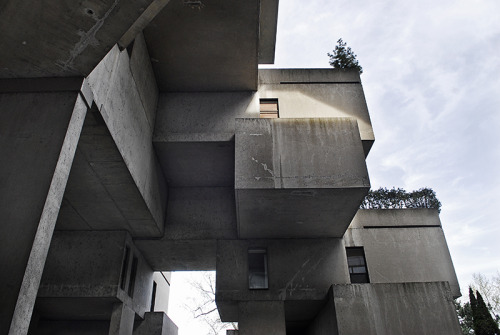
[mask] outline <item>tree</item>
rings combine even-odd
[[[473,281],[471,285],[474,290],[481,292],[487,305],[492,313],[496,315],[497,318],[500,313],[500,273],[498,272],[490,278],[480,273],[475,273],[472,275]]]
[[[471,307],[470,302],[467,302],[463,304],[459,301],[455,301],[455,305],[460,325],[461,329],[463,335],[470,335],[474,334],[473,328],[472,311]]]
[[[330,58],[329,63],[333,68],[342,69],[357,69],[361,75],[363,72],[362,68],[359,64],[357,58],[356,60],[357,55],[352,51],[350,47],[346,47],[347,44],[340,38],[337,42],[335,48],[332,53],[326,53]]]
[[[472,312],[474,335],[500,335],[500,331],[490,312],[483,299],[478,290],[475,296],[473,290],[470,286],[469,289],[469,294],[470,304]]]
[[[238,329],[236,323],[225,323],[221,321],[219,315],[215,301],[215,272],[202,272],[200,278],[198,275],[196,280],[190,280],[189,283],[196,295],[196,299],[191,300],[186,303],[186,308],[191,311],[195,319],[202,321],[208,328],[210,332],[206,335],[219,335],[223,329],[229,329],[228,325],[234,329]]]

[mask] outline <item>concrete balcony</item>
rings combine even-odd
[[[335,118],[303,119],[237,119],[235,141],[235,184],[238,232],[239,238],[287,238],[342,237],[370,186],[363,149],[356,118]]]

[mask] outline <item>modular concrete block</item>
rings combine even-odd
[[[264,240],[236,240],[218,241],[217,257],[216,301],[222,321],[237,321],[238,316],[235,302],[242,301],[304,301],[303,307],[314,301],[323,302],[331,283],[348,283],[347,263],[344,248],[341,239],[268,239]],[[249,273],[248,264],[248,248],[264,248],[267,252],[267,268],[269,288],[259,290],[249,289],[248,280]],[[291,310],[298,306],[290,306]]]
[[[453,297],[457,297],[461,295],[457,278],[440,221],[438,211],[434,209],[385,209],[381,210],[373,209],[364,210],[360,209],[353,220],[343,239],[347,247],[363,247],[371,283],[392,283],[415,282],[445,281],[449,283]]]
[[[356,120],[352,118],[326,118],[322,119],[236,119],[235,183],[239,238],[323,237],[342,237],[370,186],[364,155]]]
[[[357,70],[335,69],[259,69],[259,91],[260,98],[271,99],[278,99],[279,111],[280,118],[310,118],[317,117],[321,118],[336,117],[354,117],[358,123],[360,136],[362,141],[365,155],[367,155],[374,141],[374,135],[368,110],[359,74]]]

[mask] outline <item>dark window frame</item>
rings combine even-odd
[[[260,118],[279,118],[279,106],[278,99],[276,98],[265,98],[261,99],[260,100],[260,105],[259,103],[260,111]],[[262,108],[265,104],[270,106],[275,104],[276,108],[262,110],[264,109]]]
[[[348,269],[351,284],[358,283],[370,283],[370,279],[365,255],[364,248],[362,247],[346,247],[346,253]]]
[[[247,253],[248,255],[248,286],[250,290],[265,290],[269,289],[269,282],[268,259],[268,254],[266,248],[249,248]]]

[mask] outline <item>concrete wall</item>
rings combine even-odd
[[[239,312],[238,335],[260,335],[265,334],[282,335],[286,335],[284,305],[283,301],[275,301],[271,302],[267,301],[250,301],[246,302],[241,302],[238,304],[239,308]]]
[[[244,301],[316,300],[323,300],[331,283],[349,283],[345,251],[341,239],[286,239],[284,240],[236,240],[218,241],[217,256],[216,300],[223,321],[236,321],[237,315],[231,302]],[[248,285],[248,248],[267,248],[267,254],[269,289],[259,290],[249,290]]]
[[[328,293],[327,301],[323,307],[306,329],[305,335],[338,335],[338,329],[336,313],[335,309],[335,305],[333,297],[332,291],[331,289]]]
[[[0,263],[2,267],[0,274],[0,295],[2,299],[0,317],[0,334],[8,333],[17,300],[19,314],[16,319],[27,329],[39,281],[65,187],[87,107],[77,93],[83,80],[78,80],[79,84],[73,92],[70,86],[65,92],[40,93],[32,92],[0,93],[0,156],[2,160],[0,167],[0,215],[2,222],[0,229]],[[45,83],[46,87],[38,90],[50,89],[49,83]],[[49,82],[57,84],[57,79]],[[19,327],[14,330],[22,331]]]
[[[152,294],[153,271],[133,244],[131,238],[126,232],[71,231],[59,231],[54,234],[54,238],[49,253],[38,295],[40,302],[40,314],[62,319],[69,318],[77,319],[80,317],[85,318],[98,310],[97,306],[109,303],[109,313],[111,313],[111,303],[120,301],[124,302],[136,313],[141,316],[150,309]],[[82,305],[87,302],[89,311],[85,312],[73,307],[74,316],[69,309],[61,315],[53,311],[53,307],[65,303],[71,306],[71,302]],[[126,291],[131,279],[131,270],[133,256],[137,257],[138,263],[132,299]],[[125,291],[120,288],[126,245],[130,248],[130,255],[125,274],[126,278]],[[86,300],[75,300],[75,298],[89,298]]]
[[[87,78],[94,94],[96,103],[111,134],[135,182],[159,229],[163,232],[166,202],[166,188],[165,181],[154,151],[152,141],[153,128],[158,92],[153,82],[154,78],[145,45],[140,35],[132,51],[132,60],[126,51],[120,51],[116,45]]]
[[[149,312],[145,313],[144,320],[136,321],[134,325],[134,329],[133,334],[136,335],[177,335],[178,331],[178,328],[175,324],[165,313],[161,312]]]
[[[153,273],[153,280],[157,285],[156,292],[155,303],[153,307],[155,312],[162,312],[167,313],[168,311],[170,290],[171,272],[157,272],[159,271]]]
[[[363,246],[371,283],[394,283],[444,281],[449,282],[453,297],[461,296],[458,282],[451,258],[440,222],[437,210],[429,209],[406,209],[398,210],[389,209],[387,210],[359,210],[352,222],[344,237],[345,247]]]
[[[192,142],[231,141],[235,133],[235,118],[259,118],[259,101],[255,92],[245,91],[243,92],[195,92],[173,93],[162,93],[159,98],[157,116],[154,134],[154,142],[161,142],[170,141],[175,142]]]
[[[398,335],[402,334],[415,335],[457,335],[461,334],[458,320],[448,285],[443,282],[429,282],[428,283],[374,284],[333,285],[333,297],[335,304],[339,335],[356,335],[360,334],[373,335]],[[324,330],[310,334],[325,334]],[[326,322],[324,327],[331,327]],[[327,334],[336,334],[334,331]]]
[[[259,69],[259,98],[278,98],[280,118],[346,117],[352,117],[357,120],[361,137],[364,143],[365,154],[367,155],[374,140],[374,135],[363,90],[358,72],[354,70],[320,69]]]

